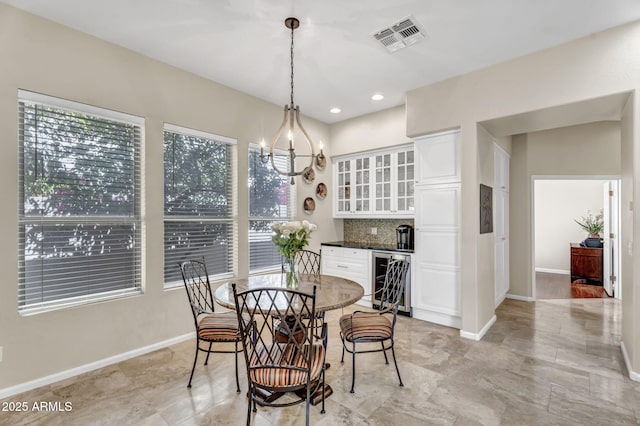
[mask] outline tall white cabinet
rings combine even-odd
[[[414,149],[418,167],[415,188],[415,247],[412,289],[412,300],[413,314],[415,318],[454,327],[461,328],[460,274],[461,269],[460,252],[460,208],[461,204],[460,145],[460,130],[455,130],[431,135],[416,139]]]
[[[500,305],[505,298],[510,286],[509,281],[509,176],[510,158],[508,154],[496,144],[494,144],[494,192],[493,196],[494,220],[495,264],[495,306]]]

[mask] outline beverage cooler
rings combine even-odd
[[[409,268],[407,272],[404,293],[401,299],[398,311],[398,313],[407,316],[411,316],[410,292],[411,286],[411,268],[410,264],[412,256],[404,254],[400,254],[389,252],[381,252],[373,251],[373,266],[372,271],[373,275],[372,280],[373,280],[372,287],[373,297],[372,302],[375,308],[379,307],[380,302],[379,298],[383,287],[388,263],[392,259],[406,259],[409,263]]]

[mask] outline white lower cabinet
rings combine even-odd
[[[356,282],[362,286],[366,296],[356,303],[364,306],[371,307],[371,297],[370,299],[372,277],[371,279],[371,251],[366,249],[360,249],[322,245],[321,260],[321,273],[327,275],[331,275],[352,280]]]
[[[415,318],[437,323],[457,328],[461,327],[460,286],[459,278],[460,272],[459,206],[460,184],[448,184],[446,185],[418,185],[415,190],[417,195],[414,266],[415,273],[413,278],[412,295],[413,314]]]

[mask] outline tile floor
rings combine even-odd
[[[340,311],[329,314],[330,334],[327,380],[335,392],[326,402],[326,414],[320,415],[319,407],[311,407],[311,423],[315,425],[529,425],[640,425],[640,383],[629,380],[620,349],[621,304],[615,299],[584,299],[541,301],[529,303],[507,299],[497,310],[497,321],[481,342],[461,338],[457,330],[404,317],[399,318],[397,327],[399,363],[405,387],[399,388],[393,365],[385,365],[382,353],[361,355],[357,359],[356,394],[349,394],[351,369],[349,361],[341,365],[337,321]],[[233,355],[217,354],[206,367],[201,364],[196,368],[192,390],[186,387],[193,357],[193,342],[185,342],[155,352],[3,400],[32,402],[43,401],[72,403],[72,410],[67,412],[0,413],[0,425],[40,424],[45,425],[240,425],[246,422],[246,381],[241,375],[242,394],[236,394],[233,372]],[[304,404],[287,408],[259,408],[252,421],[253,425],[304,425]]]
[[[586,284],[575,284],[571,282],[569,275],[540,272],[536,272],[536,296],[538,300],[543,299],[565,299],[578,298],[609,297],[604,290],[602,286]]]

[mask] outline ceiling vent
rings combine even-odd
[[[375,33],[373,37],[385,47],[389,52],[393,52],[416,43],[425,38],[425,34],[416,23],[415,18],[409,16],[394,24]]]

